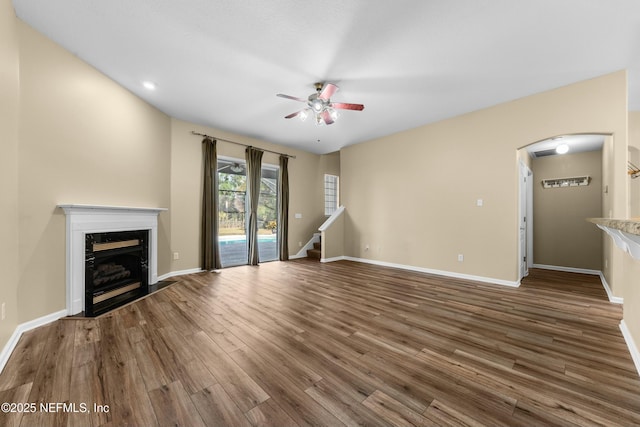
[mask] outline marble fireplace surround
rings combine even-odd
[[[148,282],[150,286],[157,282],[158,215],[168,209],[164,208],[154,208],[69,204],[58,204],[59,208],[63,209],[66,215],[66,308],[68,315],[74,315],[84,311],[85,244],[85,235],[92,233],[143,230],[149,230],[149,252],[148,256],[149,264],[149,275]]]

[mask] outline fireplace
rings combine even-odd
[[[158,215],[168,209],[164,208],[150,208],[69,204],[57,205],[66,213],[66,305],[69,316],[84,312],[88,315],[87,306],[91,303],[94,317],[108,305],[118,303],[122,300],[134,299],[148,293],[149,287],[158,282],[157,268],[158,238]],[[96,261],[109,265],[101,268],[112,271],[111,278],[115,280],[116,270],[129,270],[128,276],[116,280],[131,280],[128,282],[106,284],[102,279],[98,286],[103,288],[96,290],[94,285],[89,291],[85,285],[89,269],[96,269]],[[109,243],[104,246],[98,246],[98,251],[93,250],[94,265],[88,266],[86,249],[88,239],[93,239],[93,243]],[[128,243],[119,248],[114,248],[115,240],[128,241],[140,240],[139,244]],[[134,267],[133,257],[140,257],[140,267]],[[104,270],[98,278],[105,279]],[[131,237],[130,233],[144,233]],[[139,280],[132,280],[132,275],[139,277]],[[89,277],[93,280],[93,271]]]
[[[132,301],[148,293],[148,230],[96,233],[88,233],[85,237],[85,316],[92,317],[103,313]]]

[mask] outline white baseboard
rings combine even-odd
[[[623,304],[625,300],[621,297],[614,296],[602,272],[601,271],[599,275],[601,280],[601,281],[606,292],[609,300],[610,302],[618,304]]]
[[[158,276],[158,281],[166,280],[167,279],[172,277],[190,274],[198,273],[203,271],[205,271],[200,268],[192,268],[194,269],[189,269],[171,272]]]
[[[532,267],[534,268],[550,270],[566,272],[585,274],[592,275],[599,275],[601,272],[598,270],[586,269],[570,267],[559,266],[551,265],[537,264],[533,264]]]
[[[583,274],[595,275],[599,276],[602,284],[607,294],[607,296],[610,302],[618,304],[623,304],[623,298],[614,296],[601,270],[584,269],[569,267],[555,266],[551,265],[533,264],[533,268],[552,270],[566,272],[580,273]]]
[[[325,258],[320,259],[321,264],[322,263],[326,263],[338,261],[348,259],[344,256],[337,256],[339,257]]]
[[[620,329],[630,352],[633,361],[637,371],[640,376],[640,352],[629,331],[624,319],[620,323]]]
[[[67,310],[65,309],[18,325],[0,354],[0,373],[2,372],[23,333],[36,328],[53,322],[68,315]]]
[[[426,268],[408,265],[392,263],[367,259],[352,257],[342,257],[342,259],[352,261],[365,263],[413,271],[455,278],[468,280],[513,287],[519,287],[520,283],[517,281],[511,281],[500,279],[465,274],[440,270]]]

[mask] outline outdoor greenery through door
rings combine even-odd
[[[248,203],[246,199],[247,181],[245,160],[225,159],[219,159],[217,163],[219,204],[218,218],[219,224],[219,244],[222,267],[226,267],[247,264],[247,213]],[[258,211],[258,246],[260,262],[278,260],[277,224],[278,204],[277,194],[278,186],[278,170],[276,166],[263,165],[261,172],[261,180]]]

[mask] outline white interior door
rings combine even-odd
[[[528,231],[528,225],[527,221],[528,217],[528,193],[529,187],[528,183],[530,172],[529,168],[525,164],[520,164],[519,185],[519,267],[519,278],[520,280],[528,275],[528,245],[527,241]]]

